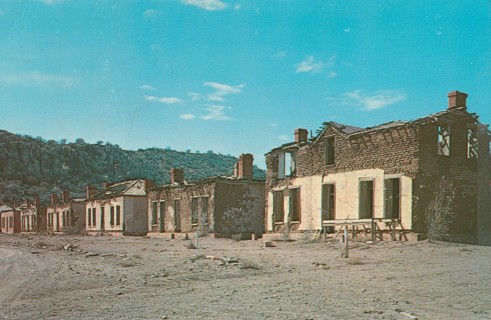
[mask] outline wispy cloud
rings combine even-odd
[[[139,87],[139,88],[143,90],[147,90],[154,91],[156,90],[156,88],[152,86],[147,84],[144,84]]]
[[[51,5],[62,2],[63,1],[65,0],[42,0],[40,1],[48,5]]]
[[[156,18],[158,14],[158,11],[154,9],[149,9],[147,10],[146,10],[143,14],[145,18],[151,20]]]
[[[196,116],[193,114],[182,114],[178,117],[184,120],[191,120],[195,118]]]
[[[158,102],[166,104],[174,104],[184,102],[180,99],[175,97],[164,97],[148,96],[146,95],[144,96],[145,100],[152,102]]]
[[[219,0],[181,0],[181,2],[187,5],[191,5],[199,7],[208,11],[215,11],[222,10],[226,9],[227,5],[227,4]]]
[[[288,135],[284,134],[285,135],[280,135],[278,138],[279,140],[284,141],[290,141],[290,137]]]
[[[31,86],[38,86],[53,85],[62,86],[66,87],[71,86],[79,82],[78,78],[68,76],[53,74],[48,74],[35,71],[33,72],[22,73],[8,74],[0,74],[0,83],[8,85]]]
[[[207,95],[207,100],[214,101],[225,101],[224,96],[232,94],[236,94],[240,93],[245,86],[246,85],[242,84],[235,86],[213,82],[206,82],[202,85],[207,86],[216,89],[214,93]]]
[[[229,116],[225,115],[224,111],[225,107],[224,106],[214,105],[208,105],[208,108],[204,109],[208,112],[207,114],[202,116],[201,119],[209,121],[210,120],[215,120],[222,121],[231,120],[233,119]]]
[[[368,94],[363,93],[362,90],[355,90],[350,92],[346,92],[341,95],[341,97],[327,99],[341,105],[353,107],[358,108],[362,110],[368,111],[372,111],[377,110],[396,103],[402,101],[406,99],[407,95],[401,91],[397,90],[383,90]]]
[[[282,58],[286,56],[287,54],[287,52],[283,51],[279,51],[281,52],[278,52],[273,56],[277,58]]]
[[[331,67],[335,65],[336,55],[332,55],[327,61],[322,61],[318,60],[313,56],[308,56],[306,59],[295,65],[296,69],[296,73],[317,73],[321,72],[324,68],[329,67]],[[331,71],[328,75],[328,76],[332,74],[332,72]]]

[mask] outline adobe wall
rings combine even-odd
[[[122,213],[123,235],[146,235],[148,229],[147,222],[148,204],[148,200],[146,196],[124,196],[123,206]]]
[[[295,185],[295,179],[312,176],[318,176],[323,182],[331,175],[356,171],[375,169],[381,169],[385,175],[391,175],[398,174],[413,179],[417,176],[419,161],[418,155],[419,141],[419,126],[407,124],[405,125],[365,133],[346,138],[330,126],[323,135],[317,139],[315,143],[310,143],[299,147],[296,153],[296,175],[281,180],[277,178],[278,164],[278,155],[282,150],[274,150],[266,156],[267,171],[266,178],[266,193],[269,194],[273,187],[278,188]],[[334,137],[335,153],[335,163],[331,165],[325,165],[326,146],[325,137]],[[265,225],[268,225],[268,206],[272,199],[266,199]],[[342,214],[353,218],[358,216],[358,211],[354,212],[345,212]],[[290,150],[295,150],[296,146],[292,146]],[[318,193],[320,198],[321,191],[319,188]],[[352,201],[358,200],[355,196]]]
[[[414,229],[418,232],[426,232],[425,211],[440,191],[444,193],[451,198],[451,208],[455,216],[449,231],[454,235],[455,239],[470,242],[476,242],[477,225],[478,163],[478,159],[467,159],[467,129],[475,124],[466,112],[454,109],[454,112],[448,113],[437,122],[428,123],[421,126],[421,132],[419,140],[420,149],[418,155],[420,162],[418,174],[414,184],[414,193],[415,197],[413,215],[415,225]],[[438,155],[438,123],[447,122],[451,124],[450,147],[450,156]]]
[[[215,207],[215,183],[211,181],[187,185],[172,185],[149,191],[148,196],[148,224],[149,232],[153,233],[166,232],[180,232],[187,233],[196,232],[199,228],[204,232],[214,232],[215,224],[215,219],[214,215]],[[199,198],[199,206],[198,211],[201,212],[201,201],[208,201],[208,211],[206,217],[199,216],[198,224],[191,224],[191,202],[194,197]],[[174,200],[179,200],[180,204],[180,228],[178,229],[176,225],[176,214],[174,208]],[[152,202],[159,203],[157,210],[157,220],[155,224],[152,224]],[[160,202],[164,202],[164,222],[161,221],[160,206]]]
[[[245,238],[250,238],[250,234],[262,234],[264,231],[264,217],[265,191],[263,182],[251,182],[247,183],[237,182],[217,182],[215,198],[216,198],[215,217],[215,234],[227,237],[240,234]]]

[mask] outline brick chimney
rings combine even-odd
[[[70,194],[68,190],[64,190],[62,193],[62,203],[68,203],[70,200]]]
[[[97,191],[95,187],[89,184],[88,186],[87,184],[86,191],[86,197],[89,198],[93,196],[96,192]]]
[[[308,138],[308,130],[301,128],[297,128],[294,132],[294,140],[296,143],[303,142],[307,142]]]
[[[170,178],[170,182],[171,184],[178,183],[183,183],[184,181],[184,173],[183,169],[179,168],[172,168],[171,171]]]
[[[465,111],[466,109],[466,99],[468,96],[467,94],[462,92],[457,91],[453,91],[448,94],[448,109],[451,109],[463,107]]]
[[[51,205],[53,205],[53,206],[57,204],[58,202],[58,198],[56,193],[52,193],[54,194],[51,194]]]
[[[35,207],[38,208],[40,207],[40,202],[41,204],[40,199],[40,198],[41,197],[37,196],[34,201],[35,201]]]
[[[247,179],[252,180],[253,176],[253,155],[251,154],[240,154],[239,159],[237,167],[237,177],[241,179]]]
[[[110,185],[110,183],[108,182],[103,182],[102,185],[103,190],[106,190]]]
[[[148,192],[148,190],[155,187],[155,185],[154,181],[146,179],[144,180],[145,182],[145,191]]]

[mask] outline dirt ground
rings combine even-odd
[[[275,242],[276,247],[264,247],[262,241],[235,241],[230,239],[200,238],[198,249],[190,248],[191,241],[138,237],[24,236],[0,234],[0,319],[416,319],[491,319],[491,247],[444,243],[386,241],[374,243],[354,242],[350,244],[350,258],[341,258],[340,244],[318,241]]]

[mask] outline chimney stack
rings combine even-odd
[[[172,168],[171,171],[170,183],[172,184],[177,183],[183,183],[184,181],[184,173],[183,169],[179,168]]]
[[[65,190],[62,193],[62,202],[64,203],[68,203],[70,199],[70,195],[69,191]]]
[[[87,184],[86,191],[86,197],[89,198],[93,196],[96,192],[96,191],[95,187],[89,184],[88,186]]]
[[[253,176],[253,155],[251,154],[240,154],[239,159],[237,167],[237,177],[241,179],[247,179],[252,180]]]
[[[451,109],[463,107],[465,111],[466,109],[466,99],[468,96],[467,94],[462,92],[457,91],[453,91],[448,94],[448,109]]]
[[[40,207],[40,197],[38,196],[36,197],[35,198],[35,207],[38,208]]]
[[[51,203],[53,206],[57,204],[58,200],[57,194],[56,193],[52,193],[54,194],[51,194]]]
[[[301,128],[297,128],[294,132],[294,140],[296,143],[303,142],[307,142],[308,138],[308,130]]]
[[[103,190],[106,190],[110,185],[110,183],[108,182],[103,182],[102,185]]]
[[[233,177],[236,178],[238,177],[238,163],[236,163],[238,162],[234,163],[233,173]]]
[[[154,181],[146,179],[145,180],[145,191],[148,192],[149,190],[150,189],[155,187],[155,185]]]

